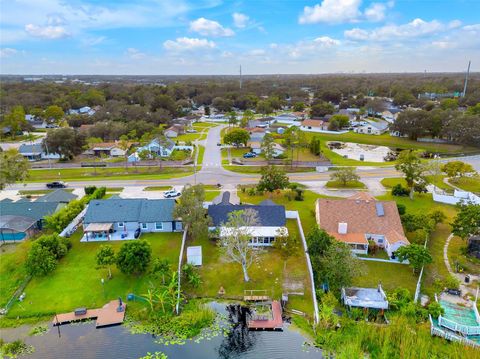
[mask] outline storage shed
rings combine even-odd
[[[202,264],[202,247],[200,246],[191,246],[187,247],[187,263],[196,266],[201,266]]]

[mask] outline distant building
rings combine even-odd
[[[389,125],[386,121],[383,121],[379,120],[378,122],[372,121],[365,121],[368,123],[354,128],[354,132],[362,134],[365,134],[380,135],[388,131]]]
[[[304,131],[311,132],[320,132],[328,130],[328,123],[322,120],[312,119],[307,119],[302,122],[300,129]]]
[[[125,156],[127,151],[123,149],[119,146],[118,142],[105,142],[99,143],[91,144],[89,149],[83,153],[95,156],[100,157],[98,156],[105,155],[111,157],[120,157]],[[129,143],[129,147],[132,145]]]
[[[44,149],[41,143],[35,144],[22,144],[18,149],[19,153],[28,160],[32,162],[37,161],[49,159],[60,159],[61,155],[54,153],[47,153]]]
[[[181,125],[176,124],[178,125],[173,125],[165,130],[164,133],[165,136],[169,138],[175,138],[185,133],[184,127],[185,126]]]

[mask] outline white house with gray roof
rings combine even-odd
[[[155,138],[147,144],[143,146],[137,148],[137,150],[128,157],[128,162],[135,162],[140,161],[140,153],[146,151],[148,155],[147,158],[164,157],[169,157],[174,150],[184,150],[193,151],[194,147],[186,145],[178,145],[174,143],[171,139],[167,138]]]
[[[87,209],[83,222],[84,234],[82,241],[117,240],[135,239],[143,232],[149,233],[154,232],[178,232],[183,230],[182,221],[173,217],[173,213],[175,204],[175,200],[171,199],[116,199],[96,200],[91,201]]]

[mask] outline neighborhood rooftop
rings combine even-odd
[[[77,198],[78,197],[70,192],[69,192],[62,189],[57,189],[38,198],[35,202],[50,202],[67,203]]]
[[[212,220],[214,226],[218,227],[228,222],[228,216],[231,212],[250,209],[257,211],[258,222],[258,226],[273,227],[280,227],[285,226],[286,222],[285,209],[284,205],[279,205],[268,203],[262,203],[258,205],[237,205],[221,203],[217,205],[210,205],[208,208],[208,213]]]

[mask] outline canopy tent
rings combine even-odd
[[[83,230],[86,232],[106,232],[110,231],[113,227],[113,223],[89,223],[85,229]]]

